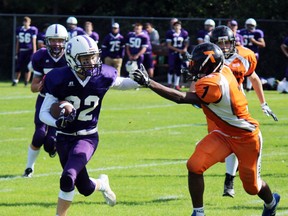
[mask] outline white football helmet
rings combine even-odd
[[[137,61],[127,61],[125,65],[126,71],[130,73],[131,72],[137,69],[138,69]]]
[[[68,39],[68,34],[66,29],[63,25],[57,24],[51,24],[47,29],[45,35],[45,41],[47,49],[53,57],[57,57],[64,51],[65,45]],[[50,39],[61,39],[63,40],[62,42],[56,41],[58,42],[54,42],[54,41]]]
[[[80,35],[74,37],[67,42],[65,48],[65,56],[68,66],[74,71],[78,74],[86,77],[89,76],[96,76],[100,75],[102,66],[102,63],[100,57],[101,50],[99,50],[96,42],[90,37],[86,35]],[[79,59],[80,56],[85,56],[87,55],[96,55],[96,63],[92,65],[82,65]]]
[[[71,16],[72,17],[68,17],[66,21],[67,24],[77,25],[78,23],[77,19],[76,18]]]
[[[246,20],[245,23],[245,27],[246,29],[251,31],[255,30],[255,29],[257,25],[256,20],[252,18],[250,18]]]
[[[215,27],[215,23],[214,20],[210,19],[207,19],[204,23],[204,25],[208,25],[213,27],[214,28]]]

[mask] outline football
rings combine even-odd
[[[56,103],[53,103],[50,108],[50,113],[53,118],[58,119],[60,116],[61,111],[64,107],[65,111],[64,116],[67,116],[73,111],[74,107],[70,102],[66,101],[60,101]]]

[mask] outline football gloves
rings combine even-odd
[[[129,77],[133,80],[135,81],[140,85],[147,87],[149,87],[150,83],[149,75],[148,74],[143,64],[140,64],[140,68],[136,69],[137,70],[133,70],[129,73]]]
[[[270,108],[266,102],[262,104],[261,103],[262,110],[265,115],[270,116],[275,120],[273,121],[278,121],[278,118],[277,117]]]
[[[74,108],[71,113],[70,113],[66,116],[64,115],[65,111],[64,107],[61,111],[59,118],[56,120],[56,124],[57,128],[62,129],[66,128],[68,124],[69,123],[73,122],[76,116],[76,111]]]

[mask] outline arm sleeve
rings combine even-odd
[[[196,90],[196,93],[199,98],[206,103],[216,103],[221,99],[222,95],[221,91],[220,86],[213,82],[207,81],[202,82],[202,80],[197,81],[195,86]]]
[[[124,90],[134,89],[140,87],[140,85],[136,82],[133,80],[129,78],[119,77],[118,76],[112,86],[113,89]]]
[[[48,93],[46,93],[46,95],[41,107],[39,115],[40,120],[46,124],[53,127],[56,127],[56,119],[53,118],[50,113],[50,108],[53,103],[58,102],[58,99],[52,95]]]

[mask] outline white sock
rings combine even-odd
[[[196,216],[205,216],[204,213],[204,207],[200,207],[202,208],[196,208],[192,209],[196,212]]]
[[[249,78],[248,77],[246,84],[246,88],[248,89],[252,89],[252,84]]]
[[[30,145],[28,148],[28,155],[26,168],[31,168],[33,171],[34,169],[35,162],[40,152],[40,148],[39,150],[35,150],[31,149]]]
[[[227,157],[225,158],[226,168],[226,173],[227,173],[233,176],[237,176],[236,175],[238,164],[238,160],[234,153],[231,154]]]
[[[106,187],[105,189],[105,184],[103,184],[101,179],[95,179],[90,177],[90,179],[95,185],[95,191],[105,191]]]
[[[266,208],[270,209],[276,204],[276,200],[274,196],[273,195],[273,199],[271,203],[267,204],[266,203],[264,204]]]
[[[177,76],[175,73],[174,78],[174,86],[179,86],[180,80],[180,76]]]
[[[172,84],[172,81],[173,75],[168,73],[167,78],[168,76],[168,84]]]

